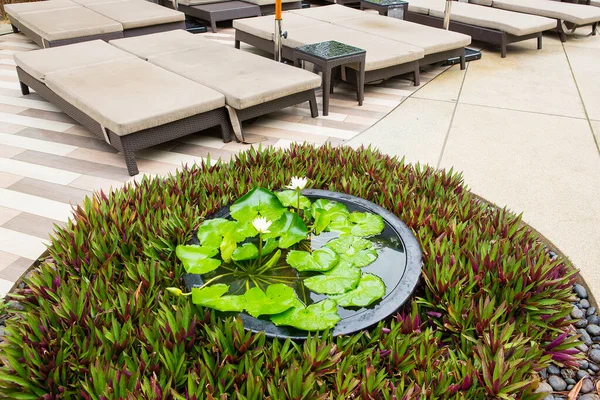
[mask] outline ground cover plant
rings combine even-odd
[[[15,295],[24,310],[15,310],[6,322],[4,342],[0,350],[0,396],[12,399],[342,399],[473,399],[496,398],[537,399],[545,396],[533,393],[539,382],[537,372],[552,363],[562,366],[575,365],[577,343],[569,321],[571,290],[576,272],[563,260],[551,257],[533,233],[523,227],[518,216],[488,205],[469,193],[458,174],[408,165],[370,150],[345,148],[294,146],[289,151],[271,150],[246,152],[230,163],[193,167],[169,178],[142,181],[111,195],[100,194],[76,208],[75,221],[55,233],[49,250],[50,256],[27,280],[27,287]],[[213,311],[192,304],[187,297],[171,295],[167,287],[184,288],[180,278],[185,270],[176,255],[176,247],[187,242],[206,217],[256,187],[278,190],[286,186],[292,176],[307,176],[312,187],[347,193],[369,200],[398,215],[414,232],[423,247],[423,281],[414,299],[399,314],[364,332],[347,337],[313,336],[301,343],[267,339],[264,335],[245,332],[239,318],[216,319]]]

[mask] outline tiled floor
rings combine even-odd
[[[71,205],[76,204],[93,191],[119,187],[130,180],[121,155],[35,93],[25,96],[21,96],[13,59],[13,53],[39,48],[20,33],[0,37],[0,294],[8,291],[14,282],[44,250],[54,226],[63,224],[71,215]],[[366,88],[364,106],[358,107],[351,86],[344,84],[338,86],[330,102],[330,111],[327,117],[311,118],[308,105],[291,107],[258,119],[244,126],[246,135],[262,141],[263,146],[287,147],[294,141],[322,144],[328,142],[339,144],[354,137],[384,117],[417,89],[407,79],[393,79],[378,85],[370,85]],[[233,142],[224,144],[216,131],[190,136],[136,153],[141,174],[163,174],[174,171],[183,163],[192,163],[206,157],[228,159],[250,146]],[[224,29],[215,34],[209,33],[203,35],[233,47],[233,29]],[[444,68],[434,68],[421,74],[422,86],[442,72]],[[248,47],[242,47],[248,51],[255,51]]]

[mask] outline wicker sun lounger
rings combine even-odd
[[[391,40],[377,36],[295,14],[288,12],[282,17],[289,36],[283,40],[282,56],[286,59],[293,60],[295,48],[303,45],[333,40],[366,50],[365,77],[364,82],[373,82],[408,73],[412,73],[416,87],[420,84],[419,62],[425,56],[422,48]],[[271,53],[274,51],[274,30],[273,17],[263,17],[243,19],[234,21],[236,47],[239,48],[241,41]],[[356,74],[346,74],[347,79],[351,82],[357,81]]]
[[[466,35],[429,27],[406,21],[365,12],[336,4],[326,6],[290,11],[294,14],[362,32],[398,42],[423,48],[425,57],[418,62],[420,66],[432,64],[456,57],[461,59],[461,69],[465,69],[465,57],[464,48],[471,43],[471,38]]]
[[[501,57],[505,58],[508,44],[531,39],[537,39],[538,49],[542,49],[542,31],[555,28],[555,21],[547,18],[522,14],[471,4],[459,2],[453,2],[449,30],[469,35],[476,40],[501,46]],[[443,23],[445,0],[409,0],[408,11],[405,16],[405,20],[434,27],[441,28]]]
[[[24,96],[32,88],[40,95],[57,106],[96,135],[124,154],[126,165],[130,176],[138,173],[135,157],[136,151],[215,126],[221,126],[224,141],[231,141],[231,129],[226,111],[224,96],[214,90],[139,59],[99,40],[55,48],[15,54],[18,75]]]
[[[134,38],[111,41],[111,44],[156,65],[222,93],[225,97],[227,106],[237,138],[243,142],[240,123],[299,103],[309,102],[312,117],[318,117],[315,89],[321,86],[321,78],[314,73],[276,62],[264,57],[232,48],[184,31],[173,31],[164,33]]]
[[[113,0],[109,3],[105,0],[48,0],[37,2],[12,4],[6,5],[5,9],[9,17],[14,32],[22,32],[42,47],[53,47],[85,41],[100,39],[107,41],[112,39],[185,28],[185,14],[168,9],[147,1],[135,0]]]

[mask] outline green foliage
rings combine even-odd
[[[353,289],[358,285],[361,277],[361,271],[345,261],[342,261],[329,271],[326,271],[322,274],[311,277],[304,280],[304,285],[316,293],[333,294],[340,294]]]
[[[251,316],[256,317],[263,315],[279,314],[291,308],[302,304],[291,287],[283,284],[274,284],[268,286],[265,292],[256,286],[246,291],[244,295],[246,299],[246,310]]]
[[[363,274],[361,277],[357,287],[354,289],[339,295],[330,296],[332,299],[336,301],[339,306],[346,307],[352,306],[357,307],[365,307],[382,298],[385,294],[385,290],[386,290],[384,282],[378,276],[371,274]]]
[[[408,165],[373,151],[327,146],[293,146],[289,151],[271,150],[246,152],[230,163],[198,166],[166,178],[144,179],[110,195],[99,193],[75,209],[75,221],[58,230],[51,239],[50,256],[27,281],[28,288],[15,295],[25,310],[9,310],[4,344],[1,348],[0,397],[12,399],[279,399],[485,399],[506,398],[532,400],[544,397],[533,393],[539,381],[536,372],[553,362],[569,365],[575,361],[569,352],[578,342],[570,335],[571,290],[576,271],[563,259],[551,259],[535,234],[522,225],[519,217],[483,202],[468,192],[456,173]],[[246,332],[239,318],[220,318],[186,299],[165,293],[166,287],[180,287],[184,266],[176,260],[176,246],[186,243],[204,218],[236,200],[253,187],[282,188],[294,176],[308,176],[313,187],[346,193],[370,200],[400,217],[415,232],[423,249],[423,280],[414,298],[403,312],[367,331],[347,337],[311,337],[303,343],[267,339],[265,335]]]
[[[292,250],[287,255],[286,260],[290,265],[292,267],[299,271],[313,271],[324,272],[332,269],[339,262],[340,256],[334,251],[327,247],[323,247],[323,248],[316,250],[311,253],[304,251]]]
[[[291,326],[302,330],[311,331],[316,331],[333,328],[341,319],[337,312],[337,305],[335,301],[327,299],[308,306],[294,307],[280,314],[271,316],[271,320],[276,326],[284,325]]]

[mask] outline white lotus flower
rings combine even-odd
[[[268,230],[272,223],[272,221],[268,221],[266,218],[262,217],[256,217],[252,222],[253,227],[260,233],[270,233],[270,231]]]
[[[293,190],[301,190],[305,188],[308,182],[307,178],[296,177],[292,177],[290,185],[286,186],[286,188]]]

